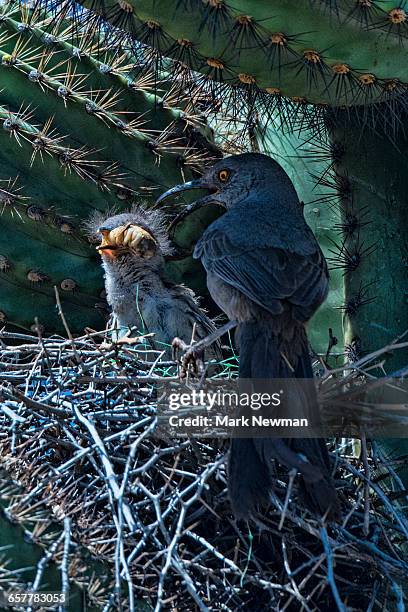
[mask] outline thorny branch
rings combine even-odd
[[[6,516],[22,527],[24,535],[45,549],[28,588],[42,590],[45,568],[52,560],[60,566],[61,590],[68,595],[72,583],[86,589],[89,601],[102,610],[137,610],[141,599],[155,610],[247,610],[255,600],[259,610],[324,609],[390,609],[404,600],[400,585],[408,571],[408,564],[402,553],[407,541],[408,527],[403,508],[407,494],[392,465],[380,457],[373,461],[371,442],[364,440],[362,456],[341,456],[332,442],[344,518],[342,525],[327,525],[308,515],[297,498],[297,476],[279,467],[270,507],[250,526],[237,522],[232,516],[226,491],[225,456],[228,446],[220,440],[168,440],[155,434],[155,386],[158,381],[177,381],[177,365],[142,345],[101,346],[95,343],[96,332],[77,338],[43,338],[0,331],[0,438],[1,466],[9,475],[0,482],[0,496],[7,505]],[[353,391],[344,387],[354,378],[374,382],[373,363],[384,351],[343,369],[325,373],[336,378],[329,392],[353,398]],[[236,375],[236,363],[231,357],[223,362],[222,376]],[[16,578],[0,568],[0,585]],[[91,564],[100,562],[108,571],[95,573]],[[384,350],[396,350],[407,345],[400,342]]]

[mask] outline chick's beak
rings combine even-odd
[[[125,226],[120,226],[111,230],[101,228],[99,231],[102,235],[102,239],[101,244],[96,247],[102,256],[107,256],[113,258],[118,252],[123,252],[126,250],[130,250],[144,257],[153,255],[157,243],[153,236],[142,227],[130,223]]]
[[[96,248],[101,255],[106,255],[112,257],[114,256],[114,251],[117,247],[110,239],[110,231],[105,229],[99,229],[99,232],[102,236],[102,240],[100,244]]]

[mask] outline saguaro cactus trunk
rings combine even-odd
[[[342,239],[333,249],[333,266],[339,266],[343,269],[345,298],[343,324],[346,345],[349,349],[349,357],[353,359],[391,343],[408,329],[408,209],[407,205],[408,191],[408,138],[403,129],[399,130],[394,142],[390,142],[389,135],[379,130],[361,130],[361,121],[345,111],[343,115],[337,114],[334,124],[329,125],[332,138],[332,148],[341,152],[335,160],[333,178],[337,186],[341,210]],[[407,364],[407,353],[403,351],[390,352],[386,359],[385,367],[388,374]]]
[[[161,104],[153,91],[160,82],[165,93],[167,83],[146,78],[135,81],[132,75],[133,58],[125,54],[118,58],[115,50],[106,49],[95,59],[100,41],[96,32],[84,29],[74,38],[79,47],[73,47],[70,22],[62,21],[53,25],[52,34],[42,28],[48,25],[31,6],[8,2],[0,8],[0,323],[31,329],[37,316],[47,332],[63,330],[55,305],[54,284],[58,288],[64,312],[69,320],[72,331],[79,332],[86,326],[104,326],[103,281],[99,258],[82,231],[81,224],[92,212],[113,207],[124,209],[134,201],[145,200],[179,180],[191,177],[206,163],[212,163],[215,147],[206,137],[211,131],[202,119],[197,122],[169,100]],[[183,272],[173,261],[173,270],[183,279]]]
[[[389,344],[403,335],[408,328],[408,172],[408,137],[402,126],[393,144],[385,131],[361,131],[361,118],[345,113],[336,117],[335,125],[331,125],[332,149],[341,152],[336,159],[333,178],[337,186],[340,200],[343,232],[342,241],[334,250],[333,264],[343,268],[345,301],[343,312],[344,339],[348,358],[353,361],[367,353]],[[408,439],[377,439],[377,444],[387,457],[398,458],[408,455]],[[397,350],[381,356],[387,375],[398,372],[408,364],[408,350]],[[408,467],[402,466],[397,472],[407,487],[408,481]]]

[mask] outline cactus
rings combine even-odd
[[[357,147],[353,135],[353,122],[346,114],[341,122],[339,114],[331,128],[332,146],[340,152],[333,163],[332,178],[340,203],[342,236],[336,245],[332,245],[332,263],[343,272],[345,297],[343,308],[343,320],[346,348],[352,361],[396,340],[406,330],[408,307],[407,297],[408,241],[406,230],[408,226],[408,213],[405,200],[408,189],[408,181],[405,170],[408,160],[408,138],[401,132],[394,146],[384,149],[385,135],[368,131],[360,139]],[[389,354],[386,360],[386,369],[390,373],[406,365],[406,351],[396,351]]]
[[[394,0],[300,0],[295,3],[291,0],[274,0],[267,2],[255,2],[248,0],[120,0],[81,0],[80,4],[93,12],[91,19],[96,27],[98,20],[105,19],[122,31],[121,40],[135,39],[156,49],[160,55],[176,60],[176,68],[180,62],[205,75],[207,82],[199,81],[199,88],[209,88],[219,94],[222,84],[230,85],[231,107],[247,97],[250,107],[258,103],[274,109],[278,98],[283,97],[302,107],[307,103],[333,106],[402,101],[407,91],[408,74],[406,64],[403,60],[403,44],[408,34],[408,11],[405,5]],[[65,0],[55,10],[65,13],[67,4]],[[183,71],[179,68],[174,71],[179,78]]]
[[[317,137],[317,146],[330,152],[331,171],[323,176],[322,186],[332,191],[334,200],[340,195],[340,211],[346,218],[336,222],[333,230],[351,231],[345,225],[357,210],[360,227],[354,228],[354,235],[359,235],[362,250],[355,255],[364,261],[361,268],[368,274],[344,272],[345,301],[342,305],[348,350],[365,351],[379,346],[387,340],[387,326],[397,336],[407,328],[408,316],[397,298],[386,309],[377,311],[377,331],[372,330],[369,320],[378,306],[373,279],[373,270],[377,269],[377,281],[385,292],[390,288],[385,267],[379,261],[375,241],[361,240],[364,231],[384,236],[380,199],[369,200],[361,187],[353,194],[353,213],[347,207],[343,200],[348,179],[333,171],[339,149],[336,136],[330,145],[326,139],[321,119],[328,119],[331,127],[339,117],[339,130],[349,142],[359,132],[358,142],[353,143],[354,154],[362,173],[356,180],[364,180],[369,166],[361,163],[370,142],[377,153],[392,147],[389,137],[400,144],[406,119],[408,76],[404,56],[408,27],[408,7],[393,0],[315,0],[256,2],[245,0],[138,0],[118,3],[114,0],[84,0],[80,3],[89,9],[89,22],[95,25],[102,17],[121,30],[121,39],[125,45],[135,38],[141,44],[133,45],[143,54],[149,48],[159,73],[166,65],[166,55],[174,60],[174,80],[187,87],[194,102],[206,97],[210,108],[236,120],[246,116],[246,129],[256,122],[257,111],[274,124],[267,129],[272,133],[277,115],[286,131],[306,131],[306,138]],[[355,239],[348,235],[333,239],[330,256],[332,269],[347,268],[352,251],[347,251],[347,244]],[[397,188],[379,184],[379,174],[374,178],[379,190],[404,203],[407,188],[402,180]],[[401,262],[402,237],[398,247],[389,250],[388,261],[395,260],[400,280],[404,277]],[[355,335],[370,338],[365,347],[355,347]],[[396,213],[400,227],[406,227],[406,220]],[[56,16],[67,5],[56,3]],[[197,78],[188,68],[205,76]],[[390,151],[388,157],[393,159],[396,154]],[[330,203],[329,197],[320,201]]]
[[[105,207],[124,197],[129,199],[146,187],[176,184],[176,172],[198,167],[208,153],[207,128],[194,129],[195,151],[183,139],[190,126],[198,123],[193,112],[218,113],[229,119],[244,121],[243,135],[251,127],[259,110],[269,119],[279,116],[285,128],[312,131],[319,147],[330,156],[329,167],[317,180],[334,194],[320,197],[320,203],[336,205],[342,216],[331,228],[345,234],[332,242],[331,267],[343,273],[345,298],[342,307],[348,353],[354,358],[405,332],[408,318],[397,287],[390,282],[389,269],[398,275],[399,284],[405,282],[401,253],[406,223],[403,207],[407,191],[406,180],[391,180],[407,153],[404,131],[408,78],[403,46],[408,34],[408,12],[404,4],[375,0],[282,0],[265,3],[240,0],[143,0],[124,2],[85,0],[79,4],[91,10],[79,13],[80,5],[71,0],[57,1],[47,7],[53,18],[44,21],[44,10],[40,4],[29,11],[23,4],[19,21],[13,16],[14,6],[7,3],[1,26],[1,78],[7,85],[0,94],[4,131],[0,137],[7,173],[0,185],[0,199],[4,208],[28,218],[28,205],[37,206],[46,198],[47,218],[31,219],[21,226],[17,215],[5,222],[8,252],[0,253],[1,278],[19,289],[3,298],[13,317],[32,294],[38,296],[38,304],[51,302],[50,281],[68,288],[66,302],[76,326],[94,321],[98,271],[88,266],[82,250],[89,249],[72,230],[75,225],[66,215],[79,219],[92,208]],[[48,258],[34,242],[31,268],[14,263],[18,252],[37,236],[38,221],[44,221],[43,243],[70,254],[69,274],[50,274],[42,265]],[[198,269],[187,259],[169,264],[174,278],[196,281]],[[177,229],[176,242],[188,246],[192,240],[191,224]],[[384,232],[384,215],[389,229],[391,207],[394,213],[392,236]],[[118,109],[144,109],[137,116],[122,115]],[[327,119],[332,142],[326,141],[321,119]],[[167,108],[176,101],[181,106],[179,111]],[[397,362],[389,360],[389,369],[399,368]],[[150,125],[143,112],[151,109]],[[117,29],[106,29],[105,18]],[[64,207],[68,193],[70,204],[69,212]],[[161,132],[152,137],[151,126]],[[49,319],[57,327],[56,313]],[[50,256],[54,266],[59,258]]]
[[[110,205],[120,198],[129,199],[146,187],[174,184],[177,165],[186,170],[188,156],[195,170],[208,148],[185,154],[185,128],[198,120],[190,118],[191,108],[186,98],[205,106],[205,87],[218,87],[219,98],[226,91],[235,91],[233,102],[251,100],[248,87],[261,100],[280,99],[311,109],[306,100],[325,109],[329,105],[353,105],[353,110],[335,112],[346,140],[349,128],[364,125],[381,109],[386,118],[383,139],[391,127],[403,122],[395,116],[405,90],[404,63],[400,61],[403,39],[408,32],[405,9],[390,2],[299,2],[296,7],[285,1],[259,6],[243,0],[230,5],[222,0],[195,0],[167,3],[157,0],[142,0],[135,5],[93,2],[79,20],[68,19],[68,9],[77,16],[79,5],[71,2],[53,3],[51,19],[45,20],[42,7],[21,8],[20,23],[16,18],[14,5],[7,4],[2,19],[0,76],[7,85],[0,94],[3,140],[9,135],[3,200],[7,209],[15,208],[25,220],[24,226],[10,216],[4,225],[10,235],[20,228],[8,253],[0,253],[1,276],[36,289],[40,301],[50,300],[50,280],[58,283],[72,308],[75,325],[86,316],[95,315],[94,304],[100,301],[94,287],[98,285],[99,271],[87,265],[89,249],[66,213],[80,219],[92,208]],[[391,317],[396,335],[402,332],[407,319],[396,302],[387,312],[388,319],[378,321],[377,333],[367,330],[367,321],[375,307],[372,281],[375,245],[363,240],[356,255],[366,263],[359,269],[371,268],[369,275],[344,271],[345,301],[342,306],[348,346],[356,345],[354,336],[370,336],[371,344],[356,350],[370,350],[386,337],[378,331]],[[331,267],[349,267],[351,228],[345,226],[354,215],[346,204],[348,177],[337,171],[339,149],[336,136],[329,147],[331,172],[323,174],[322,184],[339,191],[343,220],[333,222],[333,230],[346,230],[346,236],[332,240]],[[51,259],[62,262],[53,275],[43,268],[44,257],[38,246],[32,249],[33,265],[29,268],[13,263],[27,235],[36,236],[39,220],[43,227],[42,244],[60,250],[62,232],[67,257]],[[380,200],[368,227],[367,195],[359,187],[351,204],[361,220],[353,231],[361,237],[363,231],[382,233]],[[173,235],[175,242],[186,249],[209,220],[193,218]],[[198,269],[188,256],[183,262],[170,262],[169,273],[176,279],[196,283]],[[186,83],[180,63],[170,64],[160,54],[166,54],[207,75],[194,81],[198,90],[181,93]],[[109,32],[104,38],[107,47],[98,46],[103,16],[122,30]],[[63,183],[65,193],[80,193],[65,211],[58,194]],[[371,138],[377,150],[381,150],[380,137],[362,133],[355,151]],[[131,47],[132,56],[114,42],[129,40],[126,31],[139,41]],[[215,68],[212,74],[207,58],[216,58],[229,69]],[[10,310],[19,309],[20,292],[9,292],[6,299],[16,301]],[[304,60],[318,40],[320,45],[306,67]],[[195,137],[201,147],[206,133],[195,128]],[[176,98],[184,109],[174,110],[167,107]],[[245,115],[241,106],[234,104],[236,117]],[[313,110],[312,134],[319,127]],[[253,81],[236,77],[250,76],[249,65],[253,68]],[[136,115],[123,114],[123,109],[137,109]],[[302,22],[302,36],[296,34],[296,24]],[[265,53],[274,55],[272,64],[265,61]],[[286,39],[278,44],[275,34],[280,33]],[[151,124],[162,133],[152,136]],[[378,53],[378,44],[384,44],[386,52]],[[18,180],[14,163],[17,159],[20,170]],[[21,100],[30,100],[31,106],[21,106]],[[102,141],[108,158],[99,150]],[[254,104],[246,128],[255,113]],[[366,330],[355,334],[356,325]],[[263,61],[255,61],[258,54],[263,54]],[[322,147],[321,131],[316,134]],[[29,180],[31,192],[24,190]],[[52,166],[45,174],[43,165]],[[402,201],[404,185],[399,187]],[[183,58],[176,53],[184,48]],[[338,67],[348,65],[349,72]],[[174,89],[168,83],[178,81]]]
[[[158,86],[146,77],[136,82],[130,79],[129,58],[125,55],[119,58],[105,49],[99,61],[91,55],[99,42],[85,30],[74,46],[69,42],[72,37],[71,25],[62,22],[45,32],[38,11],[7,3],[0,14],[0,192],[1,231],[0,262],[0,320],[30,329],[36,316],[48,332],[62,329],[55,305],[54,285],[58,287],[63,309],[74,332],[80,330],[86,325],[101,327],[104,320],[103,282],[97,255],[81,230],[81,222],[95,209],[103,210],[109,207],[125,208],[135,198],[149,196],[200,170],[202,165],[212,160],[217,151],[207,138],[211,131],[180,108],[170,108],[170,97],[160,102],[150,90]],[[170,93],[164,82],[162,91]]]
[[[141,76],[146,70],[154,71],[158,79],[167,69],[178,95],[187,94],[198,107],[211,111],[221,109],[221,116],[246,121],[243,128],[252,128],[258,109],[268,109],[266,118],[275,122],[267,128],[271,134],[279,115],[281,126],[306,131],[305,138],[318,137],[318,147],[325,147],[336,158],[336,139],[331,145],[326,142],[320,118],[333,118],[334,107],[345,131],[360,129],[360,139],[354,146],[355,150],[363,145],[370,127],[383,134],[384,146],[391,147],[387,139],[390,133],[397,140],[399,128],[403,127],[408,77],[402,57],[408,29],[408,14],[404,6],[387,0],[340,0],[334,1],[302,0],[295,5],[287,0],[257,3],[246,0],[179,0],[175,2],[160,0],[142,0],[116,3],[112,0],[84,0],[81,4],[90,10],[82,15],[90,30],[100,31],[105,18],[119,30],[106,32],[105,41],[119,41],[131,47],[136,57],[133,74]],[[367,313],[376,308],[371,284],[360,279],[350,292],[350,274],[345,274],[344,320],[347,329],[350,306],[361,305],[361,312]],[[322,184],[341,196],[348,179],[333,174],[333,164],[337,159],[330,159],[331,171],[323,176]],[[341,236],[333,239],[331,258],[332,268],[347,265],[347,252]],[[53,4],[54,23],[66,17],[67,6],[78,10],[78,4],[64,1]],[[393,318],[397,335],[403,331],[408,321],[395,304]],[[353,199],[353,207],[364,217],[367,213],[366,196],[358,192]],[[362,254],[368,267],[374,262],[374,246],[365,241]],[[192,223],[178,232],[176,239],[182,246],[192,241],[188,236]],[[381,232],[381,224],[374,228],[381,215],[380,207],[369,227],[376,233]],[[384,336],[365,331],[373,340],[372,346]],[[335,231],[344,230],[344,222],[337,219]],[[186,66],[203,74],[205,78],[192,73]],[[73,29],[79,34],[81,30],[74,22]],[[380,138],[374,144],[381,151]],[[352,314],[353,321],[359,320],[359,315]],[[177,60],[171,64],[166,56]],[[405,198],[400,187],[401,201]],[[193,270],[188,259],[187,268]]]
[[[358,127],[358,118],[353,122],[347,114],[337,114],[335,121],[329,127],[331,135],[332,151],[337,151],[332,162],[332,175],[329,180],[337,193],[340,205],[342,238],[332,249],[332,264],[343,272],[344,280],[343,326],[346,355],[350,361],[355,361],[372,351],[392,343],[405,340],[405,333],[408,327],[408,240],[407,236],[408,214],[406,203],[408,188],[408,180],[405,169],[408,162],[408,137],[400,130],[393,147],[387,141],[387,135],[379,130],[373,131],[367,130],[361,135],[357,147],[354,135]],[[391,351],[382,357],[384,370],[389,374],[398,375],[407,369],[407,350]],[[407,439],[377,439],[378,446],[385,456],[393,459],[408,456]],[[397,472],[406,487],[408,482],[408,468],[404,460]]]
[[[313,131],[318,146],[329,158],[329,168],[317,180],[328,192],[320,201],[337,209],[341,216],[331,229],[342,232],[329,248],[331,268],[343,274],[345,299],[342,307],[347,356],[352,360],[389,342],[405,332],[408,326],[406,286],[406,242],[407,216],[405,210],[408,188],[403,170],[407,149],[404,127],[406,120],[408,80],[405,46],[408,33],[408,12],[406,4],[390,0],[274,0],[267,2],[251,2],[247,0],[125,0],[82,0],[81,4],[92,11],[96,20],[103,18],[122,31],[121,40],[125,43],[135,39],[158,52],[152,56],[158,68],[166,65],[165,56],[175,60],[173,73],[195,100],[207,99],[210,110],[223,113],[236,120],[246,114],[246,128],[250,127],[257,112],[272,121],[278,113],[286,128]],[[390,373],[407,364],[405,355],[400,352],[388,358],[386,368]],[[404,445],[398,442],[382,443],[385,449],[405,453]],[[320,118],[329,119],[330,143],[326,139]],[[192,71],[200,72],[205,77],[196,79]]]

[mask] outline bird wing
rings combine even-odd
[[[194,340],[198,341],[203,339],[212,333],[216,330],[216,326],[203,309],[199,305],[196,300],[193,292],[184,286],[174,286],[173,290],[177,298],[178,314],[182,314],[178,322],[177,335],[187,342],[191,342],[191,332],[194,327],[195,332]],[[220,340],[213,343],[209,353],[214,357],[218,359],[222,359],[221,346]]]
[[[269,245],[264,232],[259,242],[250,219],[241,230],[246,240],[240,240],[239,235],[231,230],[231,225],[228,221],[229,213],[217,221],[213,223],[196,246],[194,257],[200,258],[207,272],[215,274],[225,282],[240,291],[248,298],[273,314],[279,314],[283,309],[283,302],[289,302],[295,307],[294,316],[300,320],[308,320],[327,295],[328,281],[327,266],[323,255],[309,227],[304,222],[305,232],[300,249],[296,249],[296,231],[289,251],[285,239],[283,248],[279,247],[280,242],[276,232],[271,231]],[[252,232],[253,238],[253,247],[249,246],[248,235]]]

